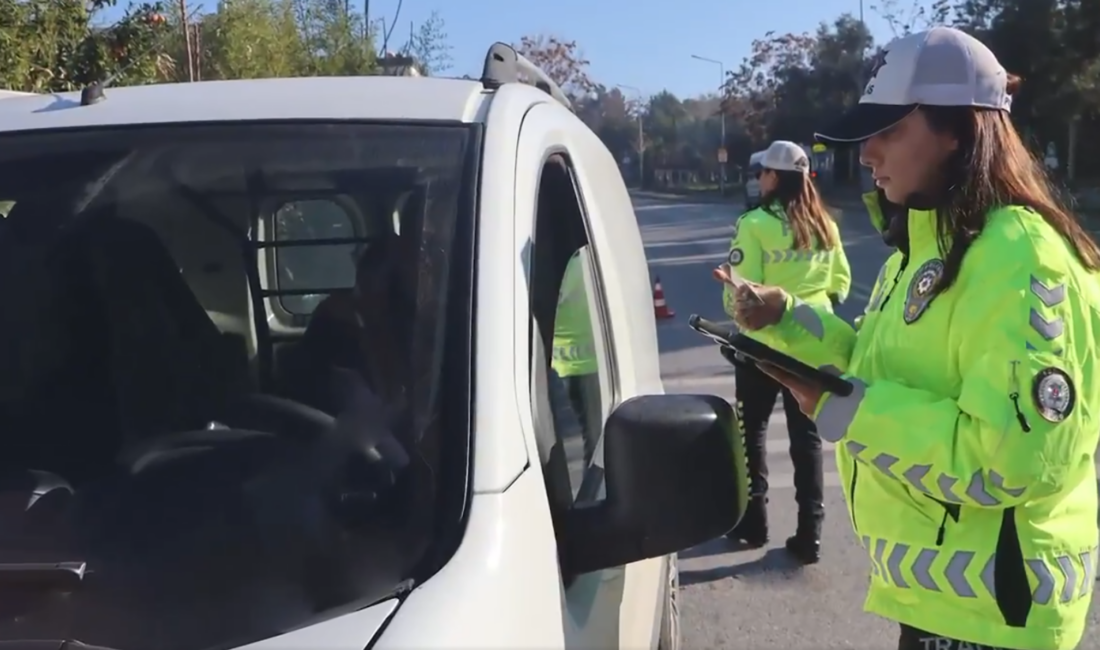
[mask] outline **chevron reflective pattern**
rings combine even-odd
[[[862,536],[861,541],[870,554],[873,578],[902,589],[917,589],[950,594],[965,599],[996,596],[995,566],[997,554],[981,555],[972,551],[920,547]],[[1096,580],[1098,549],[1094,548],[1078,554],[1063,554],[1044,559],[1024,559],[1033,580],[1032,600],[1037,604],[1067,603],[1088,596],[1092,590]]]
[[[1036,308],[1032,307],[1029,314],[1029,324],[1044,340],[1051,341],[1064,334],[1064,320],[1060,317],[1055,317],[1048,319]],[[1064,284],[1059,284],[1049,288],[1033,275],[1030,280],[1030,290],[1046,308],[1054,308],[1066,300],[1066,288]]]
[[[994,471],[978,470],[968,477],[957,477],[934,471],[932,466],[923,464],[901,465],[899,458],[886,453],[881,453],[869,458],[865,456],[866,446],[849,440],[845,448],[856,461],[873,467],[883,474],[935,499],[949,503],[990,507],[999,505],[1003,501],[997,496],[1001,492],[1016,498],[1022,494],[1026,488],[1005,486],[1003,477]],[[824,429],[819,422],[819,430]]]
[[[829,259],[834,253],[830,250],[816,250],[812,251],[802,250],[789,250],[765,250],[762,254],[762,261],[765,263],[778,263],[815,260],[822,261]]]

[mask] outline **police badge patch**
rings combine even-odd
[[[942,276],[944,271],[944,265],[942,260],[934,259],[926,262],[915,273],[909,285],[904,308],[903,319],[906,324],[911,324],[917,321],[923,314],[935,296],[934,290]]]
[[[1032,394],[1038,412],[1045,419],[1051,422],[1060,422],[1070,415],[1075,405],[1075,389],[1071,378],[1063,371],[1057,368],[1049,367],[1038,372],[1033,381]]]
[[[727,259],[728,263],[732,266],[737,266],[743,261],[744,255],[743,251],[739,248],[735,248],[730,251]]]

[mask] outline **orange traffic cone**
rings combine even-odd
[[[668,306],[665,299],[663,289],[659,277],[656,276],[653,291],[653,301],[656,319],[665,319],[672,318],[676,315]]]

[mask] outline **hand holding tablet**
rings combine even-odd
[[[807,406],[801,403],[812,397],[809,393],[827,391],[843,396],[851,395],[854,389],[851,383],[839,376],[810,366],[792,357],[718,323],[713,322],[694,314],[689,317],[688,323],[695,331],[708,337],[720,345],[731,348],[750,360],[756,363],[759,368],[796,392],[808,393],[804,395],[797,395],[804,412]],[[798,383],[806,384],[809,390],[799,391]],[[811,411],[817,400],[813,399],[814,404],[809,405]],[[788,381],[791,377],[796,381]]]

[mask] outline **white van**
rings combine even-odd
[[[91,650],[343,650],[679,648],[676,551],[720,536],[734,526],[747,501],[744,455],[733,408],[715,395],[664,395],[646,261],[637,221],[616,161],[543,74],[505,45],[495,44],[479,80],[379,76],[250,80],[154,85],[0,101],[0,194],[15,201],[0,227],[0,280],[12,309],[0,316],[0,618],[0,643],[15,650],[78,639]],[[580,252],[599,397],[578,414],[550,363],[563,269]],[[595,416],[595,448],[585,453],[579,415]]]
[[[763,169],[762,164],[766,151],[759,151],[751,154],[746,171],[744,190],[745,209],[748,210],[757,207],[761,198],[760,189],[759,176]]]

